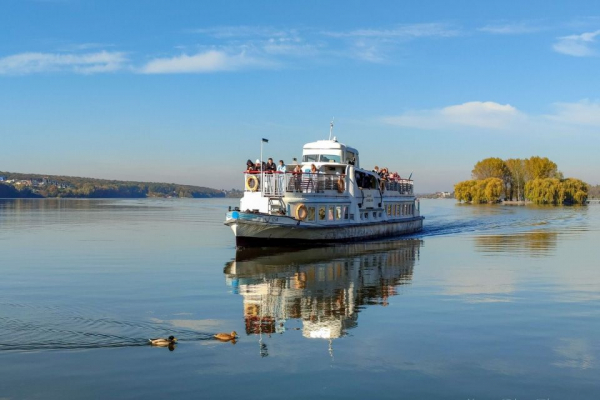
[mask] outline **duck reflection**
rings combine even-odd
[[[475,244],[475,249],[480,252],[487,253],[513,253],[521,255],[526,254],[533,256],[541,256],[550,255],[556,247],[558,240],[558,233],[551,231],[535,231],[525,233],[501,235],[489,235],[477,236],[474,238]]]
[[[283,333],[287,320],[299,320],[302,324],[302,335],[307,338],[334,339],[344,335],[347,330],[357,326],[358,312],[368,305],[387,305],[389,297],[397,294],[397,287],[411,281],[415,261],[419,258],[420,240],[393,241],[366,243],[299,250],[281,249],[270,249],[267,254],[262,249],[240,250],[236,255],[236,260],[227,264],[224,271],[228,285],[232,287],[235,293],[243,296],[246,334],[262,334]]]

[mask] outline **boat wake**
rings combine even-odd
[[[24,304],[0,303],[0,351],[32,351],[55,350],[74,350],[147,346],[151,337],[159,337],[173,335],[178,338],[178,342],[207,340],[212,339],[212,335],[187,329],[175,328],[167,324],[138,321],[126,321],[108,318],[91,318],[75,312],[65,311],[51,307],[38,307]]]

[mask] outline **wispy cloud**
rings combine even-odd
[[[438,129],[461,126],[468,127],[498,129],[503,128],[521,118],[521,113],[514,107],[509,104],[504,105],[494,102],[486,102],[474,101],[456,105],[449,106],[440,109],[409,111],[397,116],[389,116],[383,118],[383,122],[388,124],[423,129]]]
[[[210,50],[191,55],[184,54],[172,57],[153,59],[141,68],[140,72],[147,74],[186,73],[208,73],[222,71],[231,71],[249,68],[271,68],[277,65],[274,62],[249,56],[243,52],[236,54],[230,54],[224,51],[218,50]]]
[[[293,37],[298,35],[298,31],[294,29],[278,29],[273,27],[261,26],[224,26],[204,28],[194,29],[189,30],[189,32],[203,34],[214,38],[221,39],[248,38],[252,38],[261,37],[265,38],[278,37]]]
[[[409,24],[401,25],[388,29],[360,29],[348,31],[339,31],[341,32],[327,31],[323,32],[324,35],[341,38],[348,37],[360,38],[397,39],[411,39],[425,37],[451,37],[460,35],[459,30],[445,23],[420,23],[418,24]]]
[[[363,61],[374,63],[381,63],[389,61],[390,56],[396,53],[398,46],[414,40],[428,38],[448,38],[460,35],[461,33],[459,29],[451,25],[443,23],[420,23],[418,24],[409,24],[399,25],[386,29],[367,28],[345,31],[325,31],[320,33],[325,37],[341,40],[345,45],[336,44],[339,55],[354,58]]]
[[[510,22],[490,24],[484,26],[477,29],[479,31],[488,33],[492,34],[503,35],[514,35],[527,34],[539,32],[545,29],[545,28],[537,23],[521,21],[522,22]]]
[[[596,42],[596,37],[600,35],[600,29],[593,32],[588,32],[578,35],[572,35],[559,37],[552,47],[557,52],[564,54],[578,57],[593,56],[597,54],[596,50],[594,46]]]
[[[575,103],[555,103],[553,106],[555,110],[555,114],[546,115],[545,117],[550,120],[564,124],[579,125],[584,125],[596,127],[600,127],[600,101],[592,101],[585,99]]]
[[[84,74],[88,74],[117,71],[123,67],[128,60],[124,52],[112,52],[102,51],[92,53],[76,54],[48,53],[42,53],[30,52],[17,54],[0,58],[0,74],[9,75],[23,75],[37,73],[67,71]]]
[[[571,132],[575,126],[592,133],[600,127],[600,101],[592,101],[585,99],[578,102],[568,103],[564,102],[552,104],[553,112],[548,114],[528,114],[509,104],[501,104],[490,101],[486,102],[474,101],[437,109],[407,111],[399,115],[382,117],[381,121],[386,124],[426,130],[450,130],[485,129],[505,133],[515,132],[546,133],[554,132],[558,133]]]

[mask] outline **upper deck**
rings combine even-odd
[[[319,197],[330,196],[351,198],[364,196],[364,191],[374,191],[383,197],[396,196],[413,196],[413,180],[396,177],[381,178],[376,172],[360,169],[359,153],[356,149],[334,140],[322,140],[304,144],[301,162],[286,166],[285,172],[266,171],[253,171],[244,173],[245,185],[245,196],[254,196],[258,194],[262,197]]]
[[[279,197],[299,195],[308,196],[349,196],[354,195],[362,190],[379,190],[383,196],[413,196],[413,181],[408,179],[388,180],[380,180],[370,172],[347,167],[344,173],[329,173],[319,171],[315,173],[307,172],[298,173],[292,172],[277,172],[269,173],[265,172],[249,173],[244,173],[246,193],[260,192],[264,197]]]

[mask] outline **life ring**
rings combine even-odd
[[[306,206],[304,204],[300,204],[296,209],[295,215],[297,220],[305,220],[307,216],[308,215]]]
[[[256,192],[257,191],[259,186],[259,182],[257,177],[253,175],[249,175],[246,180],[246,189],[252,191],[252,192]]]
[[[343,179],[341,179],[337,181],[337,189],[338,193],[343,193],[345,190],[345,183]]]

